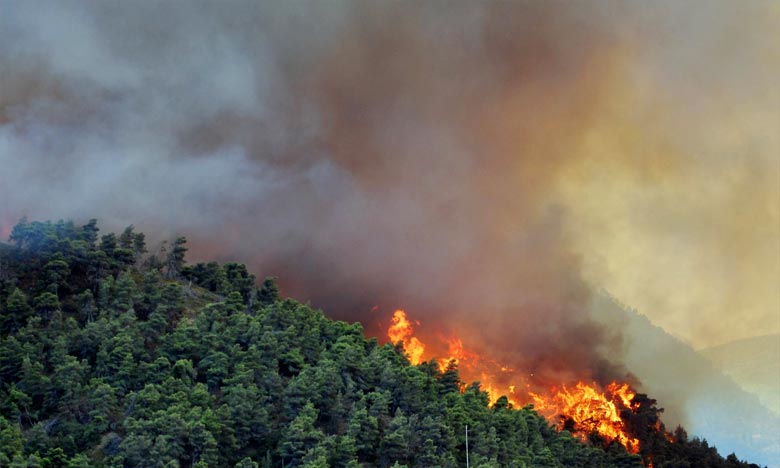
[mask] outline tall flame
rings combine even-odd
[[[411,363],[415,365],[421,364],[423,355],[425,351],[425,345],[417,338],[413,336],[413,329],[412,325],[407,318],[404,310],[396,310],[392,318],[392,323],[387,332],[388,337],[392,343],[402,343]]]
[[[608,443],[617,441],[632,453],[639,453],[639,440],[629,435],[621,418],[621,410],[636,411],[635,393],[627,383],[612,382],[603,389],[595,382],[589,384],[581,381],[569,386],[565,383],[549,388],[546,392],[532,391],[524,375],[505,365],[467,349],[460,338],[456,336],[440,337],[442,356],[437,356],[418,338],[414,336],[414,327],[403,310],[395,310],[386,334],[392,343],[402,343],[410,362],[415,365],[432,358],[438,358],[439,369],[443,372],[451,362],[457,363],[461,375],[464,379],[480,381],[483,390],[487,392],[491,404],[495,404],[499,397],[506,396],[508,404],[519,407],[518,403],[531,404],[553,424],[562,423],[561,428],[569,429],[583,440],[593,433],[597,433]]]

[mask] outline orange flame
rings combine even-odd
[[[487,392],[491,404],[495,404],[499,397],[505,396],[512,407],[520,406],[516,402],[533,403],[536,410],[554,424],[563,421],[563,426],[584,440],[591,433],[597,433],[608,443],[616,440],[632,453],[639,453],[639,441],[627,433],[620,415],[621,410],[635,410],[637,405],[633,403],[635,394],[628,384],[615,382],[602,389],[595,383],[589,384],[578,382],[571,388],[565,385],[551,388],[546,395],[532,392],[524,375],[505,365],[467,349],[458,336],[440,337],[440,348],[446,356],[438,362],[440,371],[444,372],[451,361],[458,364],[461,376],[465,379],[480,381],[482,389]],[[414,335],[414,327],[403,310],[395,310],[387,335],[392,343],[402,343],[410,361],[414,366],[435,356],[426,353],[430,348]]]
[[[620,399],[622,403],[625,408],[633,409],[637,406],[633,402],[633,400],[636,395],[627,383],[621,385],[616,382],[613,382],[607,386],[607,391],[614,396],[616,396]]]
[[[402,343],[411,363],[416,366],[421,363],[423,355],[425,351],[425,346],[420,340],[413,336],[413,328],[406,316],[404,310],[396,310],[392,318],[392,324],[388,329],[387,334],[390,340],[394,344],[400,342]]]
[[[595,432],[602,436],[608,442],[616,440],[622,444],[630,453],[639,453],[639,440],[627,434],[616,403],[623,403],[625,408],[632,408],[632,400],[635,395],[629,388],[628,384],[619,384],[615,382],[608,385],[606,393],[597,391],[597,384],[589,385],[579,381],[571,390],[564,385],[559,389],[551,389],[551,395],[546,397],[529,392],[534,401],[536,410],[550,419],[560,417],[569,421],[574,432],[583,436]]]

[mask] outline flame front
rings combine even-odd
[[[416,366],[424,361],[438,357],[439,369],[443,372],[451,361],[458,364],[461,376],[467,381],[478,380],[488,395],[491,404],[495,404],[500,396],[506,396],[509,403],[513,406],[530,403],[553,424],[559,424],[584,440],[592,433],[597,433],[608,443],[617,441],[632,453],[639,453],[639,439],[630,436],[620,415],[623,410],[634,411],[636,407],[633,401],[635,394],[627,383],[612,382],[603,389],[595,383],[588,384],[580,381],[571,386],[562,383],[559,387],[552,387],[546,392],[532,391],[524,375],[505,365],[467,349],[457,336],[439,337],[441,353],[447,356],[436,356],[429,347],[414,335],[414,327],[403,310],[395,310],[386,335],[392,343],[402,343],[411,363]]]
[[[559,389],[551,389],[551,394],[547,397],[538,394],[529,392],[534,401],[535,409],[549,419],[564,418],[564,426],[570,426],[572,430],[583,438],[588,434],[596,432],[608,442],[619,441],[630,453],[639,453],[639,440],[628,435],[626,431],[618,409],[621,404],[626,408],[631,409],[634,395],[627,384],[619,384],[615,382],[608,385],[606,393],[598,391],[595,383],[589,385],[579,381],[572,389],[564,385]]]

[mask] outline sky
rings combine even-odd
[[[482,346],[503,349],[510,362],[530,354],[534,365],[556,366],[548,356],[570,353],[573,346],[600,351],[579,363],[597,373],[604,371],[603,354],[620,346],[620,326],[599,328],[588,317],[592,296],[603,290],[694,347],[701,348],[742,338],[780,332],[780,45],[780,3],[772,1],[416,2],[299,1],[285,2],[49,2],[1,0],[0,15],[0,226],[4,235],[18,219],[99,219],[105,230],[133,225],[157,239],[186,234],[193,259],[240,260],[261,276],[278,276],[285,293],[311,302],[333,317],[376,323],[369,310],[403,308],[441,329],[454,330]]]

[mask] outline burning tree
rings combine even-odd
[[[522,372],[466,348],[458,336],[447,336],[440,340],[445,344],[437,347],[416,337],[414,327],[421,325],[419,321],[411,321],[404,310],[395,310],[386,336],[393,343],[401,346],[412,365],[427,365],[425,360],[439,357],[437,365],[441,373],[441,380],[451,381],[454,377],[461,392],[484,390],[490,405],[497,410],[513,409],[525,405],[543,415],[551,425],[561,431],[568,431],[585,443],[611,451],[617,444],[629,453],[640,455],[646,466],[654,467],[654,460],[685,458],[686,446],[702,453],[702,459],[722,460],[714,450],[709,451],[705,441],[689,441],[683,429],[679,428],[672,434],[667,431],[659,416],[665,411],[657,406],[657,401],[644,394],[636,392],[629,383],[614,381],[602,385],[594,381],[563,382],[550,385],[539,385]],[[480,380],[469,387],[457,379],[458,369],[468,379]],[[431,350],[445,349],[444,356],[436,356]]]

